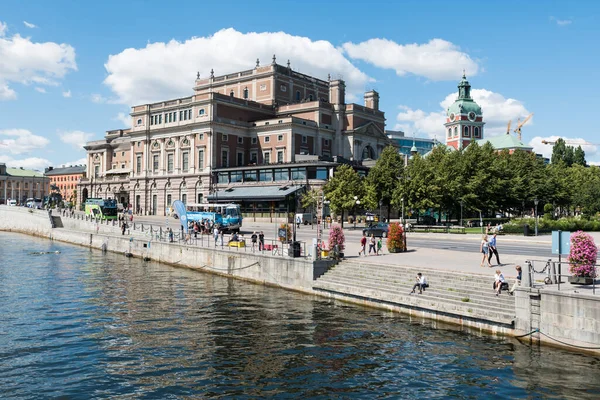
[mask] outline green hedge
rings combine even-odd
[[[577,218],[562,218],[558,220],[539,219],[538,224],[538,232],[546,233],[557,230],[568,231],[574,232],[578,230],[589,231],[600,231],[600,220],[588,220]],[[530,226],[530,231],[533,232],[535,228],[535,221],[532,217],[528,219],[514,219],[509,223],[503,225],[503,229],[505,233],[509,233],[522,234],[524,230],[524,225],[527,224]]]

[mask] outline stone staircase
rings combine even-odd
[[[504,291],[500,296],[496,297],[492,287],[494,273],[490,270],[488,274],[469,274],[433,269],[377,264],[373,264],[372,261],[346,260],[341,262],[315,281],[313,288],[317,292],[327,293],[337,298],[357,299],[361,302],[370,301],[399,307],[401,310],[426,311],[442,316],[448,321],[468,319],[475,322],[480,321],[488,324],[512,327],[515,317],[515,298]],[[424,273],[430,286],[423,294],[409,294],[415,281],[417,272]]]

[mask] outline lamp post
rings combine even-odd
[[[356,229],[356,206],[360,205],[360,201],[357,196],[354,196],[355,203],[354,212],[354,229]]]
[[[401,206],[402,204],[401,211],[401,222],[404,229],[405,224],[404,211],[404,199],[402,196],[401,201]]]
[[[524,218],[524,214],[525,200],[522,200],[522,218]]]
[[[463,226],[463,200],[460,200],[460,208],[461,206],[460,213],[460,226]]]
[[[382,205],[383,201],[381,200],[379,200],[380,213],[379,216],[380,221],[383,222],[382,211]]]
[[[535,211],[534,215],[535,219],[535,236],[539,235],[538,234],[538,221],[537,212],[537,208],[539,201],[537,198],[534,199]]]

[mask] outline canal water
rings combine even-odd
[[[600,358],[549,348],[532,347],[510,339],[498,339],[385,312],[177,268],[22,235],[0,232],[0,398],[157,398],[401,398],[598,398],[600,394]]]

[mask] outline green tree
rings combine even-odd
[[[553,147],[551,159],[551,163],[554,164],[565,160],[566,145],[564,139],[560,138],[558,139],[557,139]]]
[[[301,194],[300,200],[300,204],[303,209],[307,209],[316,210],[319,200],[321,196],[321,190],[313,188]]]
[[[350,165],[343,164],[338,167],[333,176],[324,186],[324,191],[325,195],[330,202],[330,208],[335,212],[341,214],[343,227],[344,215],[344,211],[353,209],[356,203],[354,196],[360,198],[364,198],[364,186],[360,177]]]
[[[586,160],[585,157],[585,153],[581,146],[578,146],[574,151],[574,155],[573,164],[579,165],[582,166],[587,166]]]
[[[387,146],[381,154],[374,167],[370,169],[369,173],[365,182],[365,189],[364,204],[366,208],[373,209],[377,208],[380,201],[384,204],[388,206],[388,220],[390,215],[390,206],[394,192],[399,184],[399,179],[403,172],[404,165],[402,156],[398,152],[396,148],[392,146]]]

